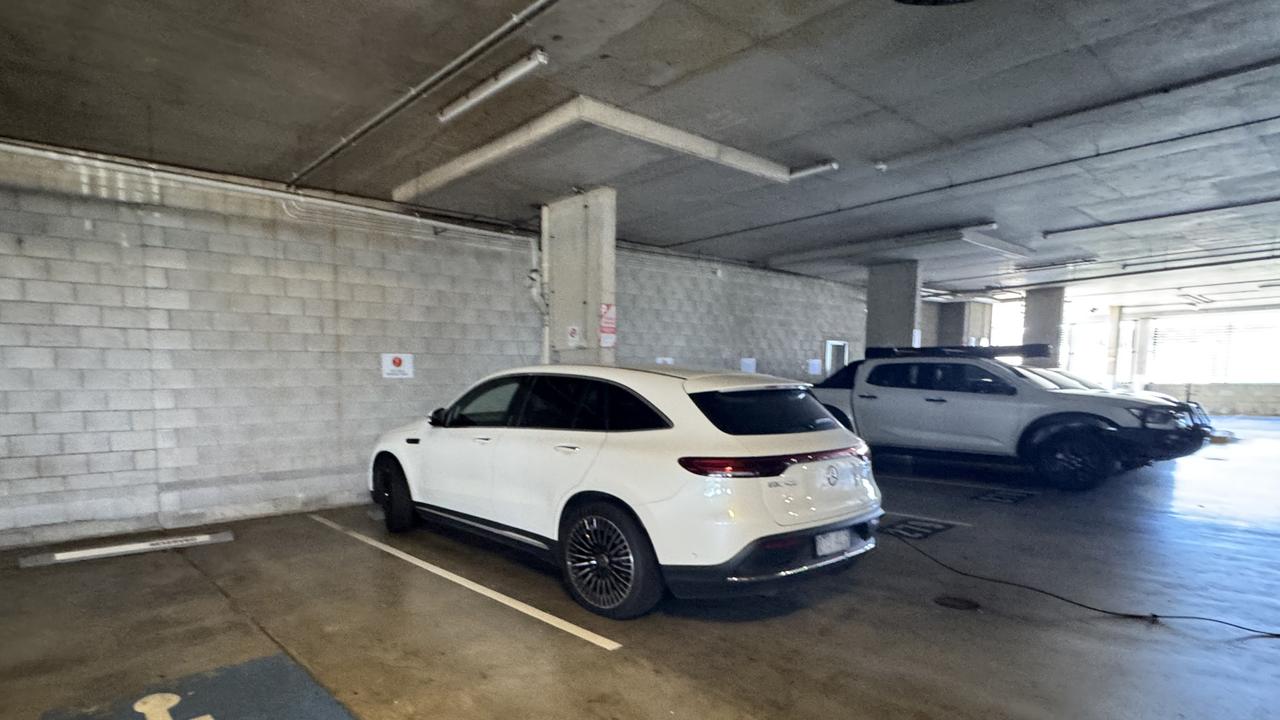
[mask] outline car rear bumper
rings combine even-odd
[[[875,531],[884,512],[878,508],[871,512],[825,525],[763,537],[750,543],[727,562],[709,566],[665,565],[662,569],[665,581],[672,594],[681,598],[706,598],[769,594],[798,580],[842,568],[858,557],[876,547]],[[842,528],[852,530],[852,546],[841,553],[820,557],[816,555],[816,536]]]
[[[1201,449],[1207,443],[1211,430],[1205,427],[1195,427],[1172,430],[1145,428],[1123,428],[1118,431],[1120,441],[1126,451],[1146,460],[1157,461],[1171,460],[1193,454]]]

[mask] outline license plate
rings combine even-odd
[[[816,555],[820,557],[840,553],[849,549],[852,544],[851,531],[846,529],[819,534],[815,537],[816,549]]]

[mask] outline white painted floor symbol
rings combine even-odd
[[[145,720],[174,720],[171,710],[181,702],[182,698],[178,695],[170,693],[159,693],[146,696],[137,701],[133,706],[134,710],[144,716]],[[213,716],[205,714],[191,720],[214,720]]]

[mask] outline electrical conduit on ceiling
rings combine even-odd
[[[524,9],[514,14],[503,24],[431,75],[413,87],[397,100],[372,117],[349,134],[344,136],[322,154],[295,173],[287,183],[290,188],[294,187],[314,171],[335,157],[418,99],[457,75],[485,54],[560,0],[536,0]]]

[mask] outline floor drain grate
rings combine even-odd
[[[987,502],[1002,504],[1016,504],[1035,496],[1037,493],[1017,490],[995,490],[973,496],[972,499]]]
[[[962,597],[942,595],[934,598],[934,603],[940,606],[950,609],[972,611],[982,608],[978,602]]]

